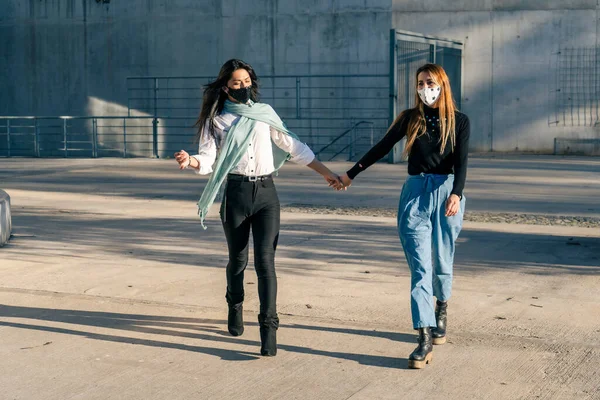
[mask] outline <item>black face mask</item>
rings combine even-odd
[[[241,103],[246,104],[250,99],[252,86],[248,86],[248,87],[236,89],[229,88],[228,94],[233,98]]]

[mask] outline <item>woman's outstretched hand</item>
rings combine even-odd
[[[174,155],[175,159],[178,163],[180,169],[184,169],[188,167],[189,166],[191,161],[190,158],[191,158],[187,152],[183,150],[179,150],[181,151],[175,153]]]
[[[449,198],[447,199],[446,204],[445,216],[450,217],[448,216],[453,216],[457,214],[460,207],[460,198],[459,196],[455,194],[451,194]]]

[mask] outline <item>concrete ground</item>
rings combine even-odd
[[[241,338],[229,337],[226,327],[225,281],[226,245],[214,206],[205,231],[198,222],[195,203],[207,178],[178,170],[172,160],[124,159],[0,159],[0,187],[11,195],[14,237],[0,253],[0,399],[404,399],[417,398],[474,399],[600,399],[600,159],[523,156],[475,157],[471,159],[466,193],[468,213],[457,247],[453,298],[449,306],[449,343],[434,348],[433,362],[423,370],[407,370],[407,358],[417,342],[410,320],[409,275],[397,234],[393,214],[371,211],[395,209],[407,166],[378,164],[359,176],[347,192],[332,192],[322,179],[306,168],[287,164],[276,179],[283,208],[281,236],[277,256],[280,320],[278,357],[259,357],[256,280],[251,262],[246,275],[245,332]],[[484,222],[496,214],[530,215],[529,223]],[[332,170],[342,173],[350,163],[330,163]],[[571,219],[570,224],[547,223]]]

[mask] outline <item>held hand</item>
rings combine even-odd
[[[325,180],[328,182],[329,187],[333,187],[334,189],[338,191],[344,189],[343,185],[340,180],[340,177],[332,172],[331,172],[324,175]]]
[[[447,217],[454,216],[457,214],[460,207],[460,200],[459,196],[455,194],[451,194],[449,198],[447,199],[446,204],[445,216]]]
[[[345,189],[350,186],[351,186],[352,182],[352,179],[349,178],[347,174],[347,172],[340,177],[340,179]]]
[[[180,169],[184,169],[190,165],[190,157],[189,155],[186,151],[182,150],[174,154],[175,159],[178,163]]]
[[[343,185],[341,184],[339,176],[335,174],[320,161],[315,157],[307,166],[315,171],[324,177],[324,178],[328,183],[330,187],[334,187],[337,191],[343,189]]]

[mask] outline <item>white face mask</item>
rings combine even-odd
[[[441,87],[439,86],[435,86],[430,88],[428,87],[418,90],[418,94],[420,98],[426,105],[430,106],[434,104],[440,96],[441,91]]]

